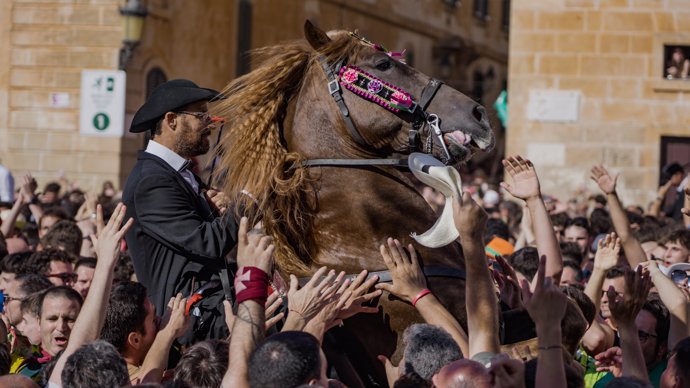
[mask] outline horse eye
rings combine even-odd
[[[389,70],[392,66],[392,64],[390,60],[383,60],[381,61],[375,65],[376,69],[380,70],[381,71],[385,71]]]

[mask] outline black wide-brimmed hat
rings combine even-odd
[[[168,112],[174,111],[188,104],[203,100],[210,101],[226,98],[216,90],[200,87],[191,81],[183,79],[176,79],[164,83],[155,88],[146,102],[134,115],[129,131],[133,133],[144,132],[150,129]]]

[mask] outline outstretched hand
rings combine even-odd
[[[367,293],[377,282],[379,278],[375,275],[368,279],[367,278],[368,271],[364,270],[354,279],[346,289],[342,290],[343,297],[347,296],[341,310],[336,317],[340,320],[344,320],[359,313],[374,313],[378,312],[378,307],[365,306],[365,304],[378,297],[382,294],[382,290],[377,290]],[[346,286],[345,282],[341,288]]]
[[[273,253],[275,248],[272,242],[272,237],[264,234],[261,230],[257,229],[248,230],[248,220],[245,216],[241,218],[238,236],[237,264],[239,268],[249,266],[256,267],[262,270],[268,275],[272,272],[273,262]]]
[[[310,280],[303,288],[298,289],[298,278],[294,275],[290,275],[290,288],[288,292],[288,314],[292,313],[296,314],[307,323],[312,319],[328,305],[339,299],[342,294],[340,289],[343,284],[349,284],[349,281],[344,279],[345,273],[341,271],[336,277],[336,273],[333,269],[325,276],[327,269],[325,266],[316,271]]]
[[[515,197],[526,201],[531,198],[537,198],[541,195],[540,188],[540,184],[534,167],[531,161],[525,159],[519,156],[511,156],[503,160],[503,165],[513,183],[501,182],[501,186]]]
[[[612,347],[601,353],[595,355],[595,364],[597,372],[610,372],[616,377],[622,376],[623,353],[621,347]]]
[[[648,271],[641,266],[639,266],[636,271],[626,268],[624,276],[627,290],[622,296],[618,296],[613,286],[610,286],[607,292],[608,302],[612,320],[618,325],[634,325],[636,317],[646,301],[648,293],[651,288],[652,284],[651,278]]]
[[[599,240],[597,250],[594,261],[594,267],[607,272],[617,265],[621,248],[621,242],[614,232],[605,236],[605,238]]]
[[[461,238],[465,240],[475,240],[479,238],[483,239],[484,234],[486,227],[488,216],[485,210],[475,202],[470,193],[464,192],[460,198],[456,198],[453,204],[453,217],[456,228]]]
[[[541,256],[538,269],[534,291],[530,291],[530,285],[528,281],[523,279],[521,283],[523,304],[537,327],[551,327],[555,325],[559,325],[565,313],[567,305],[567,297],[554,283],[551,277],[546,278],[545,274],[546,256]]]
[[[397,239],[388,238],[386,245],[380,244],[380,252],[387,267],[391,274],[392,284],[384,283],[376,284],[376,288],[382,290],[386,291],[410,303],[423,290],[427,288],[425,277],[418,262],[417,255],[412,244],[408,244],[409,256],[401,244]]]
[[[97,205],[97,216],[96,221],[98,233],[98,238],[92,237],[98,259],[108,261],[108,262],[117,260],[119,257],[120,242],[124,236],[133,224],[134,221],[131,217],[123,226],[122,223],[126,213],[126,206],[120,202],[115,209],[107,224],[104,225],[103,209],[101,205]]]
[[[619,174],[617,174],[612,177],[603,165],[599,164],[592,167],[590,177],[599,187],[605,194],[610,194],[615,193],[617,181]]]

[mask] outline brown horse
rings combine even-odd
[[[431,112],[439,117],[441,134],[434,139],[432,129],[420,129],[420,140],[434,156],[452,165],[466,161],[478,150],[486,151],[493,147],[494,138],[483,107],[454,89],[431,82],[429,77],[393,58],[380,47],[345,31],[325,33],[308,22],[304,25],[307,42],[289,43],[257,50],[263,61],[250,73],[232,82],[224,91],[229,97],[213,108],[229,119],[229,130],[221,143],[226,193],[239,201],[238,206],[254,221],[261,220],[276,245],[276,259],[280,272],[306,276],[322,265],[352,274],[363,270],[377,271],[386,269],[377,247],[390,235],[406,242],[411,232],[425,232],[438,218],[415,188],[409,176],[394,166],[376,165],[350,166],[325,164],[305,165],[307,159],[394,159],[411,152],[410,135],[421,110],[425,120]],[[401,352],[398,339],[406,327],[421,319],[412,306],[385,294],[379,300],[382,312],[377,315],[354,316],[339,329],[348,341],[334,343],[341,355],[345,354],[363,380],[359,382],[340,367],[339,372],[349,385],[385,386],[385,375],[375,355],[384,354],[399,360]],[[436,85],[427,108],[410,112],[394,110],[363,98],[350,90],[334,88],[339,66],[354,66],[371,76],[407,92],[419,103],[429,85]],[[465,325],[464,281],[456,276],[429,277],[429,286],[447,308]],[[460,245],[452,244],[439,249],[418,248],[423,265],[455,269],[456,274],[465,268]],[[343,104],[336,102],[341,95]]]

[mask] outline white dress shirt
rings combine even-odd
[[[199,186],[192,172],[189,168],[184,168],[189,165],[189,160],[185,159],[173,151],[163,145],[152,140],[150,140],[145,151],[146,152],[159,157],[162,159],[174,169],[180,173],[185,181],[190,185],[197,194],[199,193]]]

